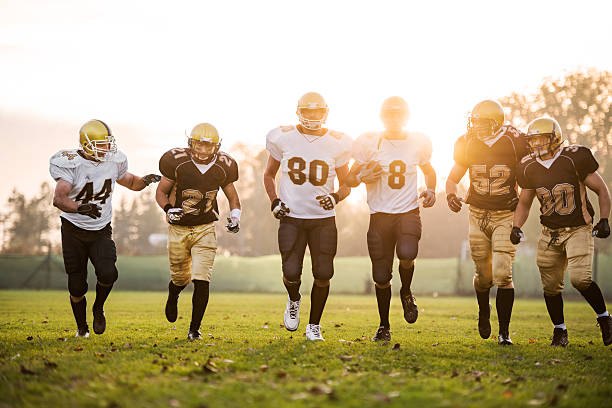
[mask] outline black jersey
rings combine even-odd
[[[219,188],[222,188],[238,179],[238,166],[235,160],[224,152],[219,152],[213,164],[203,172],[196,165],[191,158],[190,150],[186,148],[176,148],[168,151],[160,158],[159,169],[163,176],[175,182],[176,198],[174,206],[182,208],[186,215],[176,224],[189,226],[206,224],[217,220],[218,209],[216,198]]]
[[[590,174],[596,171],[599,166],[590,149],[577,145],[563,148],[559,154],[552,162],[549,168],[545,167],[542,162],[531,156],[525,157],[520,164],[518,171],[518,182],[522,189],[534,189],[541,205],[541,213],[540,220],[543,225],[552,228],[572,227],[589,224],[593,221],[594,210],[587,197],[584,179]]]
[[[523,134],[512,126],[503,126],[494,143],[490,146],[477,138],[464,135],[456,141],[454,149],[454,159],[457,164],[469,169],[470,185],[466,203],[482,209],[499,210],[514,210],[517,202],[516,181],[516,168],[520,161],[527,153],[527,145]]]

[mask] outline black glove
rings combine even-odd
[[[317,196],[316,198],[319,202],[319,204],[323,209],[328,210],[332,210],[339,201],[339,195],[336,193],[332,193],[330,194]]]
[[[239,222],[236,218],[236,220],[234,220],[230,217],[228,217],[227,220],[228,224],[225,226],[228,232],[234,233],[238,233],[240,229]]]
[[[148,174],[144,176],[141,179],[146,186],[147,186],[152,183],[156,183],[160,181],[161,180],[161,176],[156,174]]]
[[[510,235],[510,241],[515,245],[519,244],[522,238],[524,238],[524,234],[520,228],[515,226],[513,226]]]
[[[457,197],[455,193],[451,193],[447,194],[447,203],[452,212],[456,212],[456,213],[460,211],[462,207],[462,203],[463,199]]]
[[[94,203],[83,203],[85,204],[80,204],[77,209],[77,213],[91,217],[92,219],[96,219],[100,217],[101,215],[101,210],[102,208],[98,205]]]
[[[284,218],[286,216],[290,213],[290,209],[278,198],[274,199],[271,205],[271,210],[275,217],[275,218],[280,219]]]
[[[609,237],[610,233],[610,227],[607,218],[601,218],[598,223],[597,223],[593,229],[592,234],[595,237],[601,238],[605,238]]]

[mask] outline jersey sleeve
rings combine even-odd
[[[73,184],[76,164],[75,159],[79,158],[75,151],[59,151],[50,158],[50,164],[49,171],[52,178],[57,181],[61,179]]]
[[[582,182],[589,174],[593,173],[598,170],[599,166],[598,162],[593,155],[591,150],[583,146],[571,146],[566,149],[571,151],[576,150],[573,154],[577,173]]]
[[[365,133],[360,136],[353,142],[352,149],[352,155],[355,160],[358,164],[364,164],[371,160],[375,153],[372,149],[372,141],[375,137],[375,133]]]
[[[117,152],[117,159],[116,157],[118,168],[118,177],[116,178],[121,179],[127,173],[128,169],[128,160],[126,155],[121,152]]]
[[[177,164],[170,150],[169,152],[164,153],[160,159],[159,164],[159,169],[162,175],[167,178],[174,181],[176,178],[176,166]]]
[[[74,180],[74,168],[68,168],[62,167],[52,163],[50,163],[49,171],[52,178],[57,181],[61,179],[73,184]]]
[[[518,165],[516,171],[516,176],[517,182],[520,188],[525,189],[533,189],[526,176],[526,167],[522,164]]]
[[[282,149],[279,145],[279,140],[280,134],[279,127],[269,132],[266,137],[266,148],[274,159],[280,162],[282,159]]]
[[[424,165],[430,162],[432,154],[432,144],[430,138],[424,135],[421,135],[421,140],[419,154],[418,158],[420,166]]]
[[[466,147],[467,145],[465,136],[461,136],[455,143],[453,155],[455,163],[466,168],[470,166],[468,165],[466,158]]]
[[[345,165],[350,161],[352,154],[352,146],[353,142],[351,138],[347,135],[343,134],[341,138],[340,148],[336,157],[335,156],[335,161],[336,169]]]
[[[222,153],[224,158],[220,160],[224,163],[225,178],[221,184],[221,188],[225,187],[225,186],[238,180],[239,176],[238,164],[232,157],[224,153]]]

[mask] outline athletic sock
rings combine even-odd
[[[302,280],[295,282],[291,283],[287,283],[283,278],[283,282],[287,290],[289,297],[291,301],[298,301],[301,297],[299,292],[301,281]]]
[[[87,327],[86,314],[87,301],[84,296],[81,301],[77,303],[73,302],[71,297],[70,300],[71,306],[76,323],[78,328]]]
[[[186,286],[187,285],[182,286],[178,286],[176,285],[171,281],[169,281],[168,288],[169,297],[172,299],[177,299],[180,293]]]
[[[564,330],[566,330],[566,326],[565,323],[559,323],[561,324],[556,324],[555,323],[554,328],[558,328]]]
[[[329,292],[329,285],[322,287],[313,284],[311,295],[311,307],[310,311],[309,324],[314,324],[318,325],[320,321],[323,311]]]
[[[606,311],[600,314],[597,314],[597,318],[605,317],[610,315],[608,311],[606,309]]]
[[[498,288],[496,298],[496,306],[498,317],[498,321],[500,330],[504,329],[504,331],[508,329],[511,317],[514,300],[514,288]]]
[[[479,311],[487,313],[490,313],[489,302],[489,290],[485,290],[487,291],[476,291],[476,296],[479,308]]]
[[[193,280],[194,288],[192,299],[192,316],[190,326],[190,331],[195,331],[199,330],[201,323],[203,317],[206,309],[209,298],[209,282],[201,280]]]
[[[606,312],[606,307],[602,292],[596,282],[592,281],[588,288],[580,292],[595,312],[596,314],[600,314]]]
[[[391,297],[391,286],[384,288],[380,288],[377,286],[375,286],[376,296],[378,306],[378,310],[380,318],[380,326],[388,328],[390,327],[389,317],[389,313]]]
[[[415,268],[414,263],[408,268],[403,268],[400,264],[399,269],[399,273],[402,286],[400,290],[400,295],[403,296],[407,295],[411,290],[411,285]]]
[[[112,289],[113,285],[107,286],[103,286],[99,284],[101,283],[97,283],[96,286],[96,297],[93,305],[93,309],[95,310],[102,309],[106,300],[108,297]]]
[[[561,293],[553,296],[544,295],[546,306],[551,320],[555,326],[560,325],[564,323],[563,302]]]

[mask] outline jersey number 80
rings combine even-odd
[[[299,157],[292,157],[287,161],[288,169],[288,175],[292,182],[297,185],[303,185],[308,180],[313,186],[322,186],[326,184],[329,174],[329,166],[325,161],[316,159],[308,163],[303,158]],[[308,164],[308,176],[305,172],[307,165]]]

